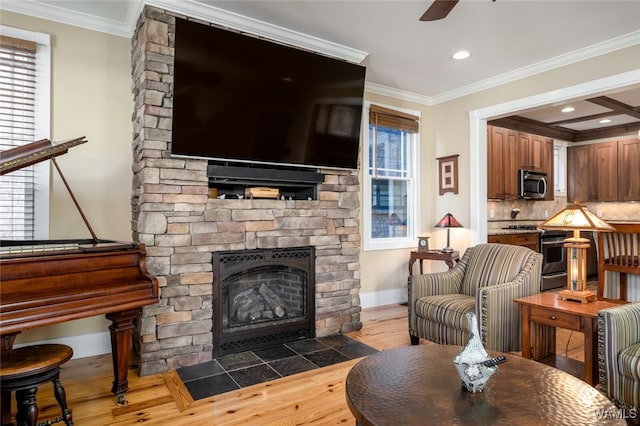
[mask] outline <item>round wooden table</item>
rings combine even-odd
[[[463,389],[460,378],[453,364],[453,359],[463,348],[458,346],[444,346],[433,344],[425,344],[391,349],[372,355],[358,362],[348,374],[346,382],[346,397],[348,405],[359,425],[433,425],[437,424],[492,425],[591,425],[626,424],[625,420],[609,418],[618,413],[614,404],[598,391],[584,382],[566,373],[538,362],[511,355],[492,352],[490,356],[505,355],[508,362],[499,365],[496,373],[492,376],[482,392],[470,393]],[[598,418],[597,412],[605,412],[609,419]]]

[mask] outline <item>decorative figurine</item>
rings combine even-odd
[[[491,376],[496,372],[498,363],[506,362],[506,358],[502,356],[494,358],[490,358],[483,346],[478,333],[477,319],[475,313],[467,313],[466,316],[469,322],[471,332],[469,341],[463,350],[453,360],[456,368],[462,380],[462,384],[465,389],[470,392],[481,392]]]

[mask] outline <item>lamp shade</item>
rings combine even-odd
[[[584,206],[580,205],[576,200],[573,205],[569,205],[555,214],[545,221],[538,225],[541,229],[549,229],[577,231],[591,231],[612,232],[616,229],[592,213]]]
[[[436,227],[448,228],[457,227],[463,227],[451,213],[447,213],[435,226]]]

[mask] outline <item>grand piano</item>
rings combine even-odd
[[[1,152],[0,157],[0,176],[41,161],[49,160],[54,164],[91,234],[92,239],[28,241],[0,240],[0,325],[1,351],[10,350],[13,346],[16,335],[27,329],[103,314],[112,322],[110,326],[114,379],[111,391],[116,395],[118,404],[125,404],[125,394],[128,389],[128,363],[135,321],[138,317],[143,306],[156,303],[158,299],[158,280],[148,274],[145,264],[145,248],[143,244],[105,240],[97,238],[67,183],[55,159],[59,155],[66,153],[70,147],[86,142],[84,137],[54,144],[46,139]],[[11,395],[2,394],[3,424],[7,415],[5,408]]]

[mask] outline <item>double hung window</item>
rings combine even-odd
[[[396,110],[376,105],[368,105],[369,122],[366,131],[367,149],[363,158],[364,170],[363,188],[364,194],[364,250],[399,248],[415,245],[418,214],[418,169],[417,165],[419,132],[419,116],[414,112]]]
[[[2,26],[0,30],[0,152],[48,137],[49,119],[49,98],[50,53],[49,36]],[[49,174],[48,161],[37,165],[24,168],[0,176],[0,239],[23,239],[48,238],[48,212]]]

